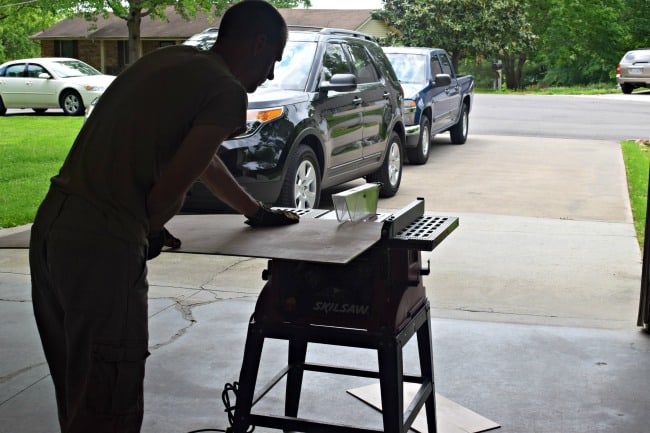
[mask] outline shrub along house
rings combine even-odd
[[[77,58],[90,64],[104,73],[117,74],[129,64],[127,42],[128,31],[126,21],[112,15],[107,18],[98,17],[94,22],[80,17],[66,19],[49,28],[31,36],[32,40],[40,41],[42,57],[70,57]],[[209,27],[218,27],[221,18],[199,13],[194,19],[186,20],[174,11],[173,7],[168,7],[165,20],[155,20],[148,17],[143,18],[141,25],[141,44],[140,51],[144,54],[164,46],[180,44],[194,34],[198,33]],[[279,9],[289,25],[317,27],[335,27],[367,33],[377,37],[384,37],[390,30],[383,21],[371,19],[372,10],[367,9],[349,10],[319,9]]]

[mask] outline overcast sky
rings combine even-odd
[[[311,0],[312,8],[325,9],[381,9],[383,5],[382,0]]]

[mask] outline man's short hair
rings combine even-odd
[[[266,1],[262,0],[243,0],[229,8],[222,17],[217,38],[217,42],[229,40],[240,40],[254,37],[259,34],[266,34],[272,39],[278,41],[286,41],[287,37],[287,26],[285,21],[276,8]]]

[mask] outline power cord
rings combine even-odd
[[[239,384],[235,381],[236,382],[226,384],[222,393],[222,401],[223,401],[228,418],[228,421],[230,425],[226,430],[218,429],[203,429],[187,432],[190,433],[217,432],[222,432],[227,433],[232,431],[231,428],[234,422],[234,412],[236,408],[233,404],[232,406],[229,393],[233,393],[236,399],[238,394]],[[246,432],[247,433],[253,433],[255,428],[252,424]]]

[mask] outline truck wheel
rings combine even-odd
[[[320,183],[321,180],[319,164],[315,153],[308,145],[300,144],[289,164],[280,194],[280,196],[276,206],[280,206],[301,209],[317,208],[319,204],[321,188]]]
[[[420,136],[416,148],[410,148],[406,149],[406,154],[410,163],[420,165],[426,163],[429,157],[431,139],[430,120],[426,115],[422,115],[420,123]]]
[[[468,134],[468,126],[469,120],[468,113],[468,109],[467,105],[463,103],[462,107],[462,111],[460,117],[458,121],[455,125],[451,127],[450,132],[451,142],[454,144],[463,144],[466,142]]]
[[[367,181],[380,183],[379,197],[393,197],[397,192],[401,182],[403,162],[402,149],[402,141],[397,133],[393,131],[388,142],[387,152],[381,167],[376,172],[372,173],[367,176]]]
[[[84,113],[85,109],[83,102],[80,95],[76,91],[72,90],[68,90],[63,92],[60,99],[60,103],[61,107],[66,115],[81,115]]]
[[[625,94],[631,94],[634,88],[631,84],[627,83],[622,83],[621,86],[622,92]]]

